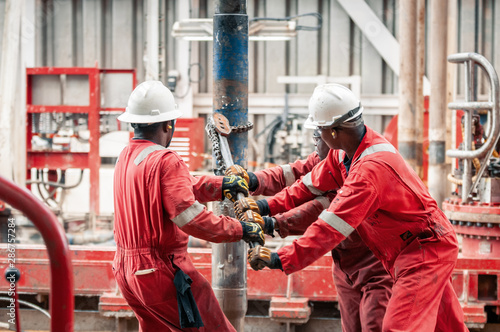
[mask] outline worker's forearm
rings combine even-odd
[[[302,235],[311,224],[317,220],[321,212],[328,207],[330,203],[330,199],[324,196],[320,196],[301,205],[296,208],[274,216],[276,223],[275,228],[282,238],[292,235]]]
[[[194,177],[193,184],[193,192],[196,198],[199,202],[203,202],[216,201],[220,200],[222,196],[222,184],[223,176],[214,176],[208,175],[206,176],[198,176]]]
[[[202,212],[181,228],[182,231],[197,238],[216,243],[229,242],[237,242],[242,239],[243,233],[241,223],[236,219],[225,216],[217,216],[209,211],[205,210]]]

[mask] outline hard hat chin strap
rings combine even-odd
[[[359,106],[351,110],[337,119],[332,123],[331,128],[339,126],[341,126],[341,125],[345,127],[354,127],[354,125],[352,126],[350,124],[347,126],[345,125],[347,124],[345,121],[350,118],[356,115],[356,113],[360,110],[361,106],[361,103]]]

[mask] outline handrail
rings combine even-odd
[[[465,110],[484,109],[488,109],[490,115],[489,117],[491,125],[489,134],[484,144],[476,150],[465,151],[461,150],[448,150],[446,153],[448,157],[454,158],[467,159],[482,158],[493,148],[496,143],[496,139],[500,133],[500,117],[498,113],[500,108],[499,106],[500,98],[499,80],[496,71],[489,61],[482,55],[475,53],[459,53],[448,56],[448,62],[453,63],[460,63],[473,62],[469,65],[477,64],[486,71],[490,84],[490,101],[485,103],[479,103],[475,101],[469,100],[459,103],[451,103],[447,106],[451,109],[461,109]]]
[[[58,332],[73,332],[74,319],[73,274],[69,249],[64,230],[52,212],[40,201],[27,190],[0,176],[0,199],[6,202],[15,208],[23,212],[26,216],[37,228],[40,232],[46,245],[50,262],[51,290],[49,298],[51,321],[51,331]]]

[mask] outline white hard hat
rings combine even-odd
[[[304,125],[307,129],[308,128],[338,126],[357,117],[362,114],[363,108],[358,99],[351,90],[342,85],[334,83],[317,86],[315,89],[309,103],[309,116]]]
[[[154,123],[163,122],[175,119],[181,116],[182,112],[177,109],[173,95],[170,90],[159,81],[145,81],[137,86],[131,94],[128,100],[126,111],[118,117],[118,120],[130,123]]]

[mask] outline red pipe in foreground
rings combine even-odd
[[[73,288],[73,274],[69,249],[65,233],[62,227],[52,212],[39,200],[38,200],[31,192],[0,176],[0,199],[9,204],[13,207],[23,212],[28,219],[35,225],[40,232],[46,245],[50,262],[51,276],[51,290],[49,299],[51,319],[51,331],[72,332],[74,320],[73,311],[74,307]]]

